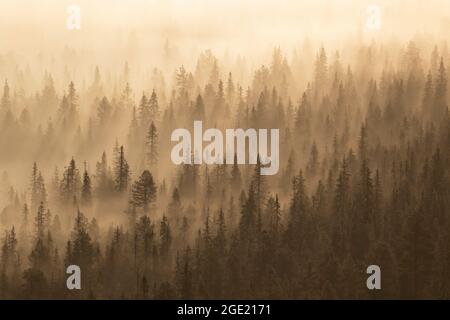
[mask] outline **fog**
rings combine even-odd
[[[448,89],[450,2],[437,0],[356,1],[218,0],[99,0],[93,1],[1,0],[0,11],[0,237],[2,245],[0,288],[0,298],[324,298],[371,298],[356,281],[350,285],[340,282],[344,273],[359,278],[370,259],[381,260],[392,270],[400,270],[417,285],[412,288],[395,274],[379,298],[443,297],[450,288],[429,285],[420,275],[427,272],[435,283],[442,281],[448,239],[450,132]],[[170,159],[172,131],[178,128],[192,129],[193,121],[202,120],[205,128],[277,128],[280,133],[280,167],[277,175],[261,177],[261,165],[175,165]],[[90,283],[78,296],[64,289],[65,266],[79,264]],[[80,7],[80,28],[67,27],[73,5]],[[413,261],[422,272],[408,271],[408,261]],[[416,248],[413,238],[424,239],[424,247]],[[379,10],[379,19],[373,25],[374,10]],[[333,273],[327,268],[336,265],[339,269]],[[243,283],[237,290],[232,283]]]

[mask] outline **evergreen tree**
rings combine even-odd
[[[205,117],[205,106],[201,95],[199,94],[196,99],[193,112],[193,120],[195,120],[204,121]]]
[[[442,116],[444,112],[447,112],[447,78],[446,71],[442,57],[441,60],[436,81],[435,90],[435,106],[433,115],[436,120]]]
[[[104,151],[102,154],[101,161],[96,163],[96,172],[95,176],[96,184],[96,194],[103,198],[110,195],[114,187],[114,182],[111,176],[110,171],[108,165],[106,154]]]
[[[123,147],[122,145],[118,151],[118,152],[114,169],[115,175],[115,189],[120,193],[121,193],[125,192],[128,188],[129,181],[130,177],[129,166],[127,160],[125,159]]]
[[[147,127],[148,124],[147,124],[150,118],[149,101],[145,94],[143,94],[140,101],[139,106],[139,110],[138,108],[139,114],[139,123],[141,128],[143,128]]]
[[[81,181],[80,177],[79,172],[76,166],[75,160],[72,158],[68,166],[63,173],[63,177],[60,184],[60,192],[61,198],[63,202],[68,203],[77,199],[78,193],[81,185]]]
[[[100,128],[106,128],[112,116],[112,107],[110,103],[106,97],[103,97],[99,103],[97,110],[97,116]]]
[[[38,169],[36,162],[33,165],[33,167],[30,185],[31,193],[31,210],[35,210],[40,202],[42,202],[46,203],[47,201],[47,194],[45,186],[44,180],[41,173]]]
[[[160,223],[160,244],[159,251],[160,249],[160,254],[163,258],[167,258],[168,256],[172,240],[172,234],[171,236],[170,226],[167,218],[164,214]]]
[[[148,102],[148,117],[142,124],[147,125],[151,122],[158,123],[160,115],[158,100],[155,90],[153,90],[150,98]]]
[[[149,210],[156,199],[156,187],[151,174],[147,169],[141,175],[138,180],[133,183],[132,190],[132,197],[131,201],[134,206],[138,208],[142,206],[144,213],[148,213]]]
[[[81,198],[83,203],[87,205],[90,205],[92,200],[92,193],[91,180],[89,175],[87,171],[86,165],[85,163],[85,168],[83,176],[83,181],[81,193]]]
[[[78,209],[70,241],[68,245],[67,252],[67,263],[78,265],[83,271],[89,275],[88,271],[93,261],[93,247],[92,243],[91,238],[88,232],[88,221],[86,217]]]
[[[231,177],[230,175],[231,183],[231,187],[234,192],[240,192],[241,184],[241,175],[237,161],[237,154],[235,153],[234,157],[233,166],[231,172]]]
[[[146,142],[147,148],[146,157],[147,155],[147,162],[149,166],[152,170],[156,170],[157,168],[158,154],[158,133],[153,121],[152,121],[147,134],[147,138]]]
[[[3,91],[2,99],[1,100],[1,104],[2,112],[5,113],[11,108],[11,102],[9,85],[7,80],[5,80]]]

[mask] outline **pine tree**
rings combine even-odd
[[[151,174],[147,169],[141,175],[138,180],[133,183],[132,190],[132,197],[131,201],[133,205],[137,208],[143,207],[144,213],[148,213],[149,209],[150,209],[152,204],[156,201],[156,187]]]
[[[139,140],[139,125],[138,120],[136,114],[136,109],[137,108],[133,107],[132,114],[132,119],[129,127],[128,140],[128,146],[130,150],[135,150],[137,147]]]
[[[436,120],[440,119],[447,110],[448,106],[447,105],[447,78],[446,71],[442,57],[441,60],[436,81],[435,94],[435,104],[433,116]]]
[[[261,171],[262,165],[258,154],[257,161],[255,166],[250,188],[251,188],[254,195],[255,205],[256,213],[255,211],[258,226],[258,230],[260,230],[261,224],[263,204],[264,204],[266,200],[267,192],[266,188],[267,188],[265,179],[263,175],[261,175]]]
[[[73,128],[76,123],[76,120],[78,112],[78,107],[79,97],[74,84],[71,80],[69,85],[67,97],[65,94],[61,103],[62,118],[66,121],[70,128]]]
[[[327,81],[328,67],[327,56],[324,48],[323,47],[320,49],[320,53],[316,56],[315,69],[315,95],[317,96],[321,90],[325,90],[325,86],[327,85]]]
[[[327,203],[328,199],[327,195],[328,196],[326,188],[322,182],[322,180],[319,180],[316,191],[313,197],[312,198],[312,205],[316,213],[321,216],[325,213],[328,208]]]
[[[42,175],[41,172],[39,172],[37,182],[38,191],[39,195],[39,200],[45,203],[47,203],[47,193],[44,180]]]
[[[149,168],[153,170],[157,170],[158,152],[158,133],[153,121],[152,121],[147,134],[147,138],[146,142],[147,150],[146,155],[148,160],[147,161]]]
[[[179,256],[177,251],[176,268],[176,285],[178,293],[178,298],[185,299],[193,296],[193,280],[191,256],[191,250],[189,246],[187,246],[182,257]]]
[[[30,236],[29,231],[30,233],[29,226],[29,211],[27,203],[25,203],[22,210],[22,216],[21,223],[19,231],[19,237],[21,240],[21,246],[25,248],[27,248]]]
[[[298,237],[299,234],[303,234],[305,229],[306,219],[308,213],[310,208],[309,199],[306,193],[305,182],[302,171],[298,175],[294,177],[292,184],[292,195],[290,203],[289,212],[289,221],[286,232],[287,236],[288,243],[291,248],[298,250],[302,244],[300,239]]]
[[[96,184],[96,193],[101,197],[105,197],[110,195],[114,188],[114,182],[111,176],[110,171],[108,167],[107,157],[105,152],[102,153],[101,161],[96,163],[96,172],[95,176]]]
[[[205,117],[205,106],[201,95],[199,94],[196,99],[193,112],[193,120],[195,120],[204,121]]]
[[[304,141],[310,134],[309,130],[310,130],[310,101],[308,96],[306,92],[304,92],[299,106],[296,111],[294,127],[295,131],[297,137],[299,137],[300,141]]]
[[[145,119],[145,122],[142,123],[145,125],[149,125],[147,124],[151,122],[158,123],[160,115],[158,100],[155,90],[153,90],[150,98],[148,102],[149,106],[148,107],[148,119]]]
[[[87,170],[86,164],[85,163],[85,168],[83,176],[83,181],[81,193],[81,198],[82,202],[86,205],[90,205],[92,200],[92,193],[91,180]]]
[[[115,189],[120,193],[121,193],[125,192],[128,188],[129,181],[130,177],[129,166],[124,154],[123,146],[121,146],[118,152],[114,169],[115,175]]]
[[[223,213],[222,207],[219,211],[219,214],[217,222],[217,230],[215,240],[215,247],[219,255],[223,256],[225,254],[226,246],[226,229],[224,211]]]
[[[97,110],[97,116],[99,124],[101,128],[106,128],[112,116],[112,107],[110,103],[106,97],[103,97],[99,103]]]
[[[80,177],[79,172],[76,166],[75,160],[72,158],[68,166],[63,173],[63,177],[60,184],[60,192],[61,198],[63,202],[68,203],[77,199],[78,193],[81,185],[81,181]]]
[[[69,85],[68,96],[69,105],[72,111],[76,111],[76,109],[78,105],[78,95],[75,88],[73,81],[71,81]]]
[[[129,110],[133,105],[133,93],[130,85],[129,82],[126,82],[126,83],[120,98],[120,103],[122,107],[126,110]]]
[[[2,270],[8,271],[14,267],[17,267],[18,261],[18,257],[17,246],[18,242],[17,240],[14,226],[9,230],[5,230],[5,236],[3,242],[1,253]]]
[[[136,231],[138,256],[143,260],[144,264],[144,271],[147,267],[147,262],[151,255],[154,244],[154,226],[147,215],[145,215],[140,218],[136,224]]]
[[[226,95],[227,100],[228,104],[232,105],[234,104],[235,92],[235,88],[232,77],[232,73],[230,72],[229,72],[227,84]]]
[[[360,161],[364,162],[367,161],[367,153],[368,149],[367,142],[367,130],[365,125],[364,124],[361,126],[360,133],[359,144],[358,149],[359,147],[358,153],[359,151],[359,157]]]
[[[50,245],[51,243],[47,240],[51,239],[51,235],[47,227],[48,226],[47,219],[47,214],[46,214],[43,202],[40,203],[35,219],[35,231],[34,242],[32,250],[29,256],[30,264],[30,268],[34,272],[41,272],[43,277],[43,281],[45,282],[45,274],[43,273],[47,268],[50,261]]]
[[[164,214],[160,223],[160,244],[159,251],[160,249],[160,254],[163,258],[167,258],[169,253],[170,245],[171,247],[172,237],[170,227],[167,217]]]
[[[150,119],[149,102],[149,101],[145,94],[143,92],[139,105],[139,110],[138,108],[139,114],[139,123],[141,128],[143,128],[147,127],[149,119]]]
[[[241,215],[239,223],[239,232],[241,240],[245,243],[253,239],[256,232],[256,223],[257,213],[255,197],[254,185],[251,183],[248,194],[247,198],[243,192],[241,194]]]
[[[70,264],[74,264],[79,265],[82,270],[84,270],[89,275],[88,271],[92,263],[93,259],[93,247],[92,243],[91,238],[88,232],[88,220],[80,210],[77,210],[77,214],[75,220],[74,227],[71,236],[70,244],[70,248],[67,248],[68,255],[67,259]]]
[[[276,194],[275,198],[271,196],[268,200],[267,204],[268,220],[268,228],[270,236],[275,238],[276,239],[278,237],[280,229],[281,217],[281,213],[280,204],[278,196],[278,194]]]
[[[231,177],[230,175],[231,182],[231,187],[233,191],[238,193],[240,192],[241,184],[241,175],[237,161],[237,154],[235,153],[234,157],[233,166],[231,170]]]
[[[319,163],[319,156],[317,148],[316,143],[314,142],[311,148],[309,160],[307,166],[307,172],[308,176],[313,177],[317,174]]]
[[[36,162],[34,162],[32,171],[31,182],[31,207],[33,211],[37,207],[40,202],[39,200],[39,196],[38,191],[39,193],[38,186],[38,170]]]
[[[33,165],[32,175],[30,184],[31,194],[31,209],[34,210],[36,209],[38,205],[41,201],[45,203],[47,202],[47,194],[43,177],[41,173],[38,169],[36,162]]]
[[[45,203],[41,202],[38,208],[37,213],[35,219],[35,239],[38,240],[43,240],[45,235],[46,230],[45,228],[46,224],[45,211],[44,204]]]
[[[174,217],[178,218],[181,214],[182,213],[182,209],[179,191],[178,192],[178,188],[174,188],[172,195],[171,202],[169,203],[168,210],[169,217]]]
[[[422,112],[430,119],[432,115],[432,112],[430,112],[434,109],[432,108],[434,100],[433,83],[432,73],[430,71],[427,76],[427,81],[426,79],[424,90],[422,102]]]
[[[333,219],[333,246],[337,253],[338,254],[342,254],[345,249],[345,241],[344,237],[347,232],[351,203],[350,180],[350,174],[348,166],[347,159],[344,157],[338,179],[337,180],[333,209],[334,214]]]
[[[9,111],[11,107],[10,91],[9,87],[8,82],[9,81],[5,80],[3,91],[3,95],[1,101],[1,108],[3,113],[5,113]]]

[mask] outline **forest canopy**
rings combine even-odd
[[[408,0],[399,26],[394,21],[403,1],[386,4],[380,32],[364,30],[365,5],[355,18],[349,10],[355,2],[342,0],[342,6],[323,11],[313,4],[282,6],[269,2],[255,9],[261,18],[258,25],[249,9],[256,3],[208,5],[201,1],[183,14],[183,5],[174,0],[160,6],[150,1],[144,8],[161,17],[145,24],[132,6],[124,8],[122,24],[116,21],[123,5],[112,5],[99,20],[85,18],[101,12],[81,1],[81,30],[65,30],[65,9],[59,19],[57,6],[47,12],[48,0],[31,15],[34,2],[5,5],[5,25],[17,27],[16,37],[0,27],[0,34],[11,43],[0,54],[0,299],[191,299],[448,298],[450,294],[450,129],[448,72],[450,56],[446,35],[438,30],[448,25],[448,19],[435,19],[440,9],[449,7],[438,0],[427,6]],[[266,166],[259,160],[243,163],[237,154],[216,165],[192,161],[177,165],[171,161],[172,133],[179,128],[192,128],[194,121],[202,121],[203,128],[230,129],[279,129],[279,170],[274,175],[261,175]],[[371,265],[381,266],[383,290],[368,291],[366,268]],[[68,290],[66,268],[73,264],[82,268],[81,290]],[[236,18],[220,20],[223,28],[208,28],[221,9],[239,14]],[[420,8],[431,29],[410,28],[415,12]],[[316,22],[295,24],[294,7]],[[233,19],[242,19],[242,33],[235,32]],[[346,16],[350,19],[333,33],[329,30]],[[49,17],[48,25],[37,27],[45,12]],[[6,16],[25,8],[16,21]],[[312,32],[297,35],[295,31],[306,27]],[[192,23],[205,14],[203,25]],[[323,21],[323,33],[313,26]],[[105,33],[117,22],[117,32]],[[269,33],[271,8],[275,17]],[[60,22],[62,30],[48,31]]]

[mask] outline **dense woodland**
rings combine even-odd
[[[133,69],[142,68],[125,62],[113,72],[94,66],[83,82],[73,80],[66,69],[63,84],[50,71],[44,73],[36,88],[26,83],[31,71],[18,63],[14,70],[6,67],[9,57],[0,59],[0,69],[16,75],[4,82],[0,105],[1,233],[0,298],[124,299],[223,298],[287,299],[350,298],[450,298],[450,124],[447,77],[450,54],[445,44],[431,45],[413,41],[399,44],[355,44],[341,52],[331,48],[304,46],[291,53],[276,47],[264,66],[252,67],[251,58],[221,59],[209,50],[201,54],[192,68],[180,64],[169,71],[161,71],[176,61],[151,71],[151,86],[141,85],[132,75]],[[193,120],[202,120],[205,128],[280,128],[280,170],[276,176],[260,176],[261,165],[172,165],[170,133],[176,128],[192,128]],[[382,268],[382,290],[369,291],[366,287],[366,268],[374,263]],[[66,289],[66,266],[76,264],[82,269],[82,290]],[[248,78],[238,73],[250,69]],[[163,50],[170,60],[167,44]]]

